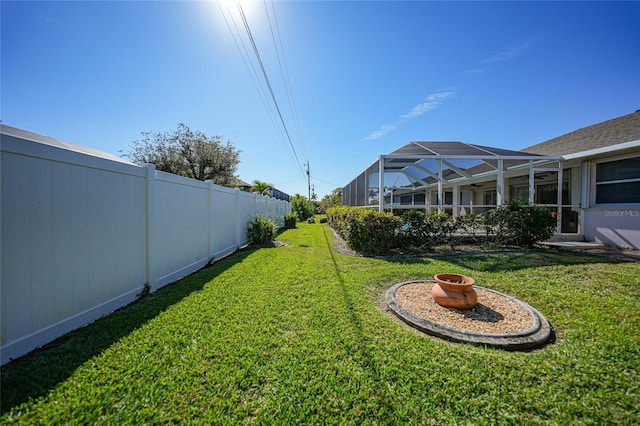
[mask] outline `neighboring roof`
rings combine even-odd
[[[251,188],[252,185],[246,182],[241,179],[236,177],[235,180],[228,186],[235,188]]]
[[[134,164],[116,155],[88,147],[67,142],[50,137],[34,133],[2,124],[0,126],[0,133],[3,135],[12,136],[17,138],[36,142],[76,152],[123,163],[132,165]]]
[[[640,141],[640,110],[633,113],[579,129],[569,133],[523,149],[522,151],[528,153],[555,156],[563,156],[580,152],[584,152],[632,141]]]

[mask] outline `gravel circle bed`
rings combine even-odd
[[[398,289],[395,295],[397,302],[410,312],[417,316],[453,329],[469,332],[497,334],[506,333],[516,333],[529,329],[533,324],[533,319],[529,311],[520,304],[499,294],[480,288],[475,288],[478,298],[478,305],[472,309],[464,310],[442,307],[435,302],[431,294],[433,282],[416,282],[402,286]]]
[[[531,306],[513,297],[488,288],[473,286],[478,296],[478,305],[472,309],[464,310],[442,307],[436,303],[431,295],[431,289],[436,282],[428,280],[415,280],[396,284],[389,289],[385,296],[386,305],[392,312],[408,325],[430,335],[448,340],[508,350],[529,350],[542,346],[552,338],[552,327],[543,315]]]

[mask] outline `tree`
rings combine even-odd
[[[309,218],[313,217],[314,213],[315,207],[314,203],[305,197],[299,194],[296,194],[290,198],[292,212],[295,212],[299,220],[303,221]]]
[[[321,214],[325,214],[327,209],[332,207],[336,207],[342,205],[342,188],[339,187],[334,189],[331,193],[324,196],[319,202],[316,209],[317,213]]]
[[[269,192],[275,188],[272,184],[258,180],[254,180],[250,191],[254,193],[258,193],[258,194],[271,197],[273,196],[271,192]]]
[[[237,179],[236,175],[240,151],[236,150],[229,142],[222,144],[220,136],[210,137],[199,131],[192,131],[185,125],[180,123],[175,131],[161,133],[142,132],[143,138],[132,142],[129,151],[124,154],[135,163],[141,165],[147,163],[155,165],[158,170],[200,180],[211,180],[218,185],[230,185]]]

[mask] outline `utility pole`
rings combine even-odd
[[[308,189],[309,201],[311,198],[311,191],[310,174],[310,165],[308,160],[307,162],[307,175],[308,185]]]

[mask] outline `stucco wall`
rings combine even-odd
[[[640,249],[640,207],[631,207],[627,208],[592,208],[583,210],[584,220],[584,236],[586,241],[594,241],[601,242],[608,245],[636,249]]]

